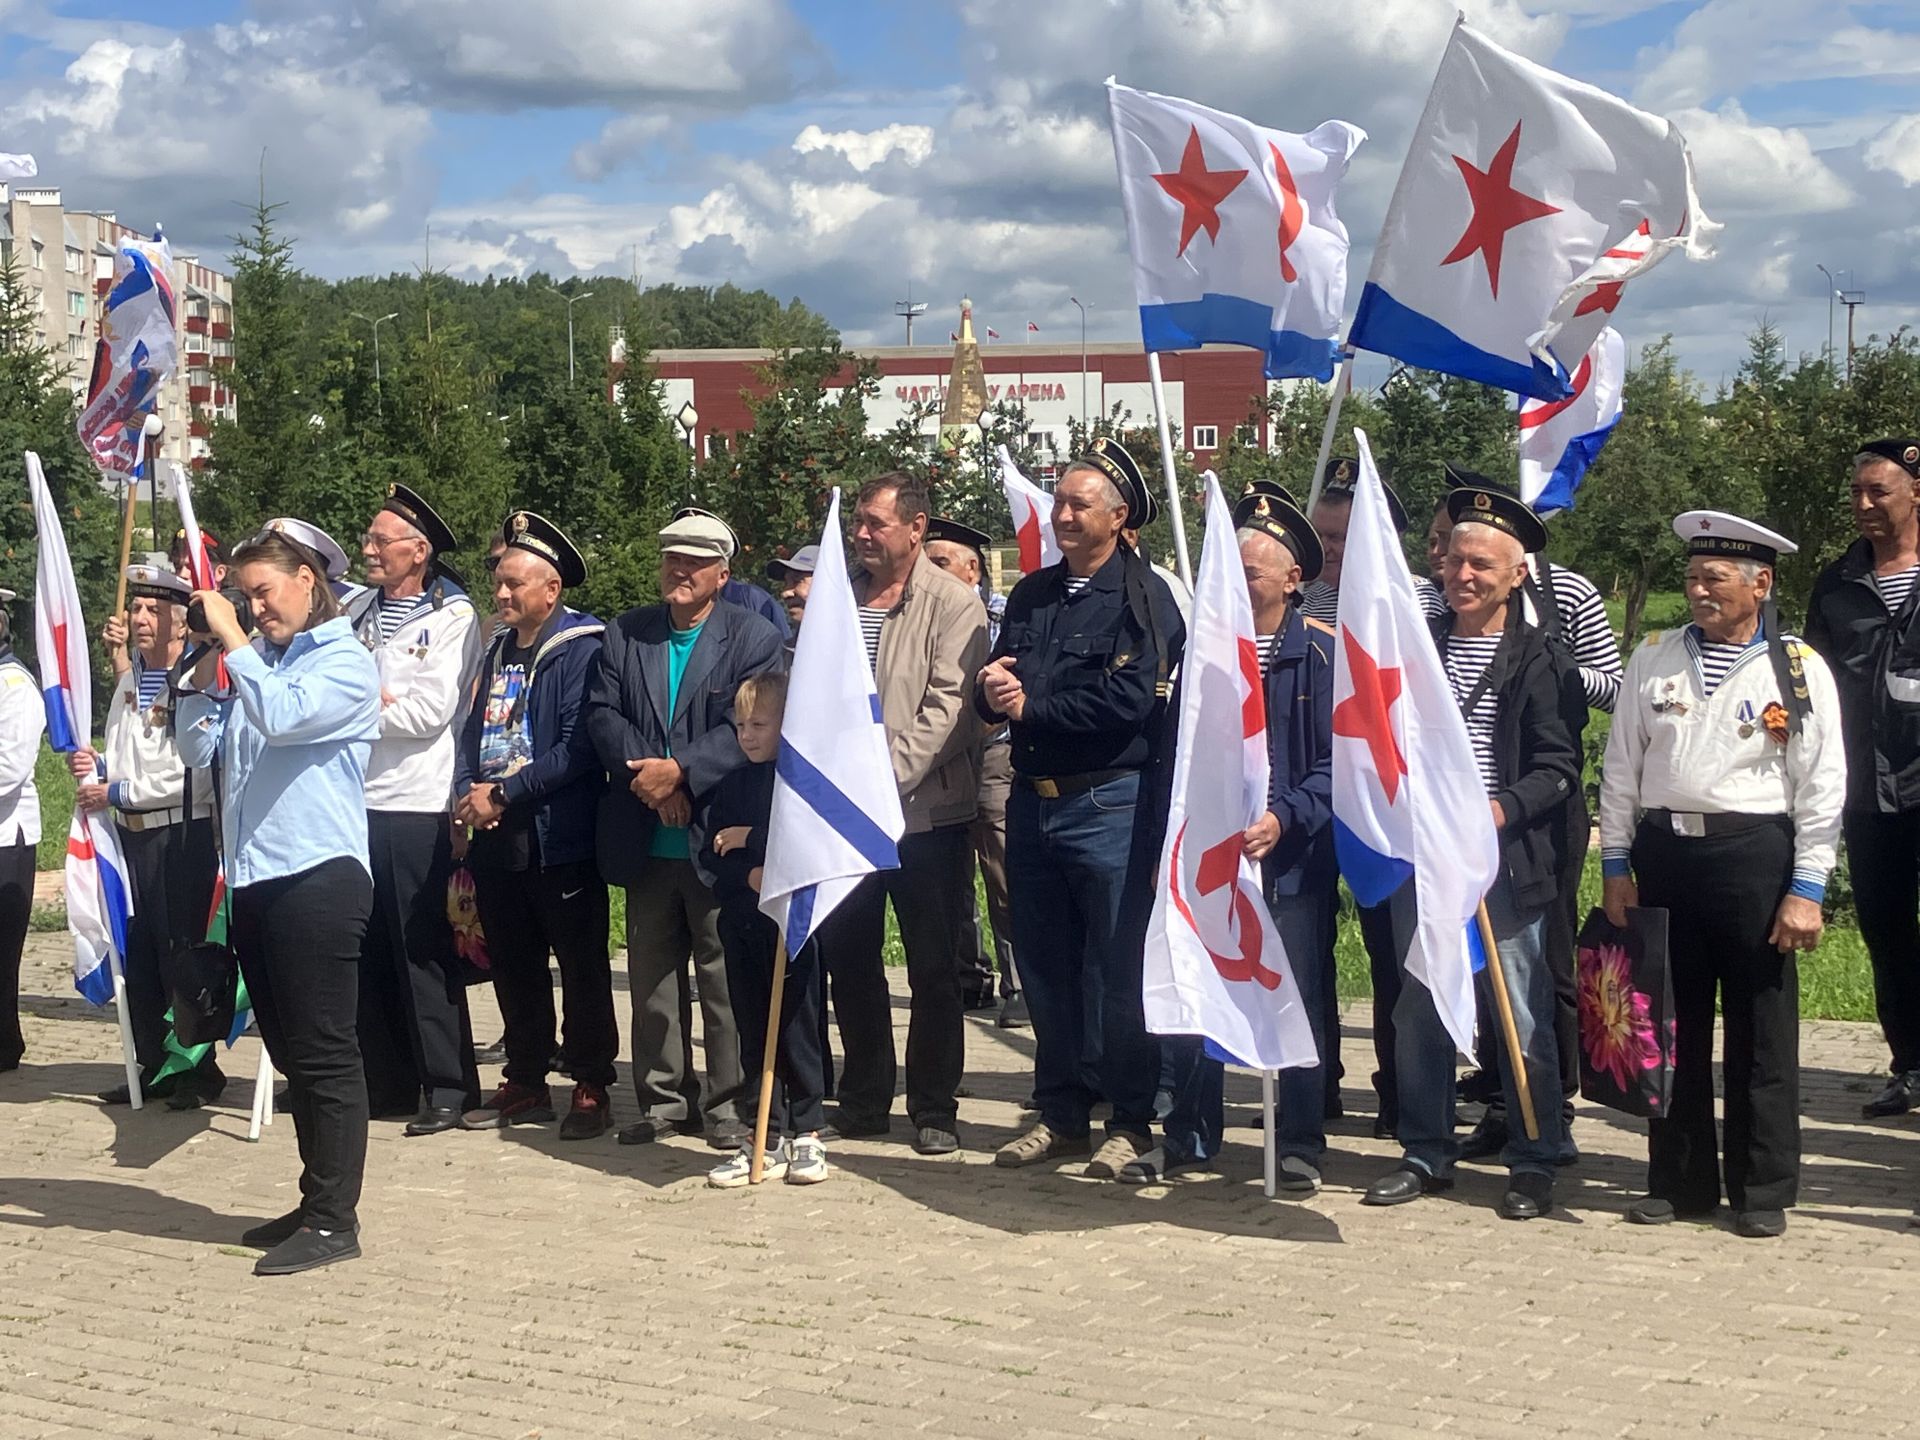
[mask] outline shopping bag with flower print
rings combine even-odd
[[[464,983],[469,986],[484,983],[491,978],[490,956],[479,918],[473,874],[465,863],[455,865],[449,876],[447,907],[449,923],[452,930],[457,964]]]
[[[1668,949],[1668,912],[1663,909],[1629,908],[1625,927],[1616,926],[1596,907],[1579,934],[1576,959],[1580,1054],[1580,1089],[1584,1098],[1637,1117],[1665,1117],[1670,1102],[1675,1043],[1674,1006]]]

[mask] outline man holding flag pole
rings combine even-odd
[[[1178,733],[1164,855],[1157,872],[1144,969],[1145,1018],[1171,1057],[1174,1101],[1161,1146],[1122,1167],[1119,1180],[1155,1184],[1176,1171],[1206,1168],[1221,1144],[1223,1058],[1263,1071],[1269,1195],[1281,1184],[1294,1195],[1315,1193],[1325,1144],[1319,1057],[1332,956],[1323,941],[1334,871],[1328,836],[1332,659],[1328,627],[1304,620],[1288,603],[1304,572],[1318,570],[1318,545],[1309,524],[1279,487],[1261,483],[1229,511],[1209,472],[1206,537],[1179,688]],[[1279,1134],[1274,1113],[1276,1071],[1284,1091]],[[1311,985],[1300,985],[1298,961],[1315,968]]]
[[[804,625],[796,642],[778,748],[759,907],[779,928],[753,1138],[750,1184],[762,1179],[788,956],[800,954],[825,921],[869,875],[899,867],[898,845],[905,822],[873,669],[868,662],[841,536],[839,488],[834,488],[826,517]]]

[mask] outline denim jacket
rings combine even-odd
[[[234,888],[299,874],[333,858],[350,857],[370,873],[364,779],[372,745],[380,733],[380,684],[376,664],[342,617],[296,635],[283,651],[258,638],[226,659],[233,691],[226,697],[184,695],[178,709],[179,746],[189,766],[204,767],[218,757],[222,764],[222,837],[228,881]]]

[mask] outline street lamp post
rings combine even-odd
[[[676,412],[675,421],[681,430],[689,451],[689,466],[690,488],[692,478],[697,471],[697,453],[695,445],[695,430],[699,416],[697,410],[691,402],[687,402]]]
[[[1088,384],[1086,322],[1086,313],[1089,306],[1070,295],[1070,301],[1079,308],[1081,325],[1081,368],[1082,390],[1082,416],[1083,432],[1088,426]]]
[[[561,299],[567,307],[569,385],[570,389],[575,382],[575,359],[573,305],[592,298],[594,292],[584,292],[576,296],[569,296],[557,289],[549,287],[547,292]]]
[[[977,417],[976,423],[981,437],[982,469],[982,484],[984,485],[991,468],[991,457],[990,440],[993,415],[991,410],[983,409]]]
[[[1817,264],[1816,268],[1821,272],[1828,282],[1828,326],[1826,350],[1826,361],[1831,375],[1834,358],[1834,303],[1838,290],[1837,281],[1824,264]]]
[[[357,312],[352,312],[352,318],[360,320],[371,325],[375,355],[376,405],[378,416],[383,419],[384,415],[381,370],[379,330],[380,325],[398,318],[398,312],[392,312],[376,318]]]

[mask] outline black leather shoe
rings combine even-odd
[[[476,1046],[474,1052],[476,1065],[504,1065],[507,1059],[503,1037],[484,1047]]]
[[[1480,1160],[1498,1157],[1505,1150],[1509,1137],[1509,1130],[1505,1117],[1489,1111],[1463,1141],[1460,1158],[1466,1161]]]
[[[260,1276],[290,1275],[359,1257],[362,1253],[355,1230],[327,1232],[302,1227],[256,1262],[254,1273]]]
[[[409,1137],[427,1136],[461,1128],[461,1109],[457,1107],[447,1107],[423,1105],[415,1117],[404,1127],[403,1134]]]
[[[998,1028],[1006,1029],[1030,1028],[1031,1020],[1026,1000],[1022,992],[1016,990],[1008,994],[1001,1002],[997,1022]]]
[[[174,1077],[170,1076],[148,1085],[143,1083],[141,1093],[143,1101],[147,1101],[168,1098],[174,1091],[176,1082]],[[103,1103],[109,1105],[131,1105],[131,1093],[128,1085],[122,1084],[97,1094],[97,1098]]]
[[[249,1248],[270,1249],[289,1239],[301,1229],[302,1213],[297,1209],[277,1218],[255,1226],[243,1232],[240,1238],[241,1244]]]
[[[650,1143],[670,1135],[698,1135],[704,1127],[698,1118],[670,1120],[647,1116],[620,1129],[616,1138],[620,1145],[636,1145]]]
[[[1551,1211],[1553,1186],[1550,1177],[1533,1172],[1522,1172],[1510,1176],[1509,1186],[1496,1209],[1502,1218],[1512,1220],[1526,1220],[1540,1217]]]
[[[715,1123],[708,1131],[706,1136],[708,1147],[721,1151],[737,1151],[749,1144],[753,1131],[748,1125],[738,1119],[724,1118]]]
[[[871,1117],[849,1112],[843,1107],[838,1107],[830,1123],[821,1132],[822,1138],[830,1141],[834,1139],[884,1138],[889,1132],[890,1126],[888,1116]]]
[[[1883,1118],[1903,1115],[1920,1106],[1920,1071],[1912,1070],[1895,1074],[1883,1089],[1861,1107],[1864,1118]]]
[[[1397,1115],[1383,1113],[1376,1116],[1373,1124],[1372,1131],[1374,1138],[1384,1140],[1397,1139]]]
[[[1427,1194],[1441,1193],[1452,1189],[1454,1184],[1452,1178],[1440,1179],[1410,1165],[1403,1165],[1372,1183],[1363,1195],[1361,1203],[1370,1206],[1389,1206],[1407,1203]]]
[[[1746,1238],[1775,1238],[1784,1234],[1787,1224],[1786,1213],[1783,1209],[1738,1210],[1733,1217],[1733,1228],[1736,1234]]]
[[[919,1125],[913,1147],[916,1152],[923,1155],[945,1155],[957,1152],[960,1147],[960,1141],[952,1122]]]

